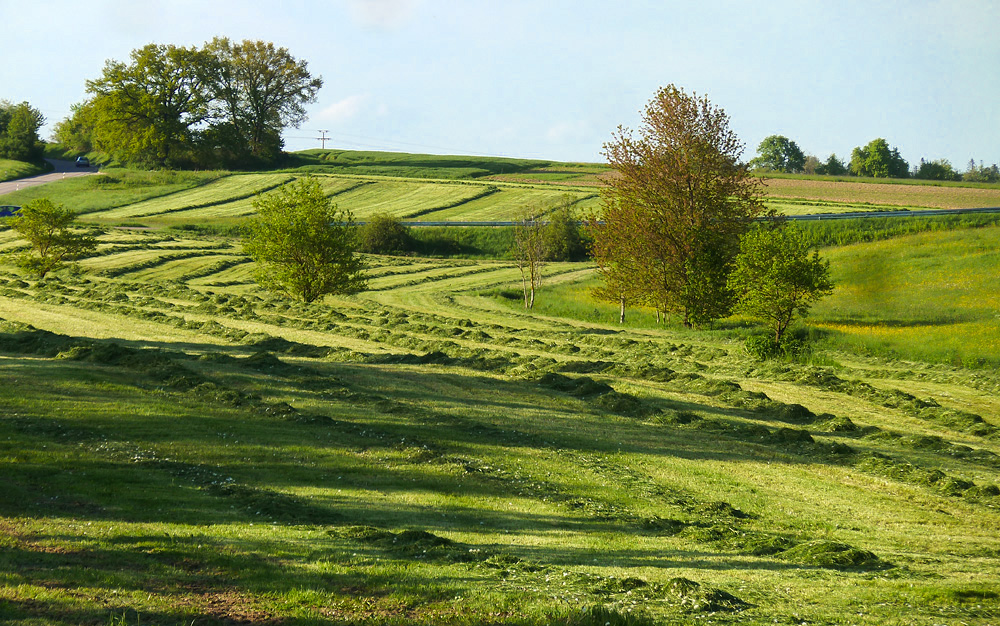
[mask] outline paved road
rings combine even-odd
[[[0,182],[0,196],[25,188],[71,177],[98,173],[98,168],[94,166],[88,167],[77,167],[74,161],[45,159],[54,167],[54,171],[49,173],[27,178],[12,181]]]

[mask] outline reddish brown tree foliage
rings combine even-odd
[[[739,240],[753,219],[768,212],[761,203],[762,184],[739,160],[744,147],[730,128],[728,116],[704,97],[689,95],[672,85],[660,89],[646,107],[637,138],[630,129],[619,127],[611,141],[604,145],[604,153],[615,172],[604,195],[602,225],[592,229],[592,250],[607,284],[597,295],[623,303],[639,303],[655,307],[657,311],[681,313],[685,325],[706,323],[727,314],[733,301],[726,284],[728,270],[739,249]]]

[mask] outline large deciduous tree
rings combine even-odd
[[[901,156],[897,148],[890,148],[885,139],[877,138],[868,143],[865,147],[856,147],[852,152],[852,156],[849,167],[852,174],[857,176],[901,178],[906,178],[909,174],[909,165]]]
[[[356,253],[356,240],[351,213],[339,210],[323,192],[318,182],[310,178],[304,178],[254,201],[256,214],[247,225],[243,245],[244,251],[256,262],[255,275],[257,282],[266,289],[308,302],[330,293],[353,293],[365,289],[364,263]]]
[[[660,89],[645,109],[638,135],[620,126],[611,141],[604,145],[604,154],[615,171],[603,195],[603,206],[599,227],[591,227],[592,252],[606,281],[606,288],[597,292],[620,303],[644,303],[661,312],[679,312],[685,325],[704,324],[728,313],[733,299],[725,281],[730,266],[739,249],[739,240],[754,218],[769,213],[761,202],[762,184],[739,160],[744,147],[729,126],[728,116],[705,97],[690,95],[672,85]]]
[[[757,149],[758,156],[749,162],[752,167],[769,171],[791,173],[800,172],[804,169],[806,158],[802,151],[795,142],[781,135],[771,135],[762,140]]]
[[[72,115],[57,126],[57,138],[78,150],[93,148],[107,153],[124,163],[157,167],[193,166],[197,167],[262,165],[278,160],[283,146],[281,132],[287,127],[300,125],[306,116],[305,105],[314,102],[323,79],[309,75],[305,62],[293,58],[287,50],[267,42],[246,40],[238,44],[218,38],[199,48],[151,44],[132,52],[129,62],[108,60],[100,78],[87,82],[88,100],[74,108]]]
[[[202,82],[201,72],[203,53],[194,48],[150,44],[132,52],[130,63],[108,60],[101,78],[87,82],[87,90],[93,96],[90,102],[94,134],[93,143],[96,148],[123,161],[148,166],[174,166],[190,164],[193,159],[193,150],[199,127],[208,117],[208,101]]]
[[[744,235],[728,282],[736,295],[736,310],[764,321],[773,332],[775,345],[780,345],[785,333],[796,317],[806,315],[812,303],[833,291],[833,285],[829,275],[829,262],[820,258],[818,252],[814,251],[799,228],[785,224],[757,226]]]
[[[298,127],[306,117],[305,105],[315,102],[317,94],[323,83],[322,78],[311,76],[307,69],[307,62],[293,58],[287,49],[268,42],[245,40],[236,45],[226,38],[216,38],[204,47],[212,59],[205,67],[204,77],[210,89],[213,102],[215,119],[212,129],[217,142],[232,152],[232,157],[238,160],[271,161],[277,158],[282,148],[281,131],[286,127]]]

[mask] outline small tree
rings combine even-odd
[[[533,308],[536,290],[540,287],[542,278],[542,269],[547,253],[545,230],[545,225],[534,215],[525,215],[514,224],[514,246],[513,251],[522,279],[525,308],[529,309]]]
[[[833,291],[833,285],[829,276],[829,262],[820,258],[817,251],[813,250],[800,229],[787,225],[755,227],[744,236],[729,279],[729,285],[736,295],[735,310],[762,320],[773,330],[775,343],[780,345],[782,337],[796,316],[805,316],[813,302]]]
[[[54,203],[46,198],[39,198],[29,202],[23,207],[19,216],[10,221],[10,226],[31,245],[31,251],[19,256],[17,262],[24,269],[36,275],[39,279],[43,278],[50,272],[66,266],[66,262],[74,259],[96,248],[96,241],[91,237],[70,229],[77,216],[74,212]]]
[[[318,182],[310,178],[305,178],[284,187],[277,193],[260,197],[253,203],[257,214],[246,227],[243,249],[256,263],[255,278],[262,287],[309,303],[328,293],[352,293],[365,289],[366,283],[363,275],[364,263],[357,254],[351,213],[339,210],[324,194]]]
[[[578,221],[567,204],[563,205],[548,216],[549,220],[544,229],[544,235],[547,260],[558,261],[578,261],[586,258],[586,248]]]
[[[408,228],[397,217],[386,214],[377,214],[370,217],[364,225],[360,227],[358,232],[359,246],[361,251],[374,254],[387,254],[402,253],[411,249],[413,245],[413,239]]]

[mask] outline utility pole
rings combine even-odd
[[[327,130],[320,130],[319,132],[322,134],[321,137],[317,138],[321,143],[322,149],[325,149],[325,143],[329,138],[326,136]]]

